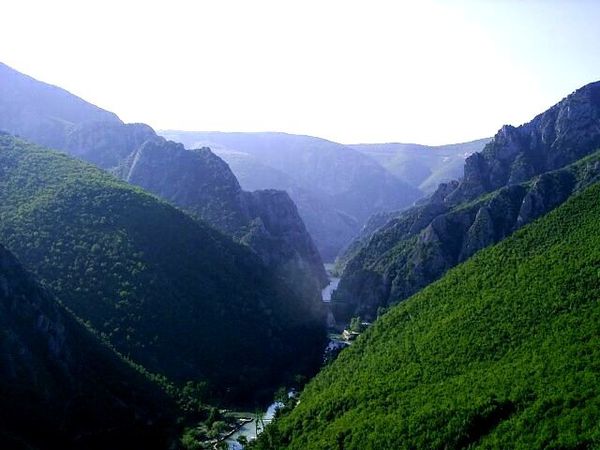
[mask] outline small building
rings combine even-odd
[[[356,339],[360,334],[360,333],[355,331],[351,331],[347,329],[344,329],[342,335],[343,339],[346,341],[352,341]]]

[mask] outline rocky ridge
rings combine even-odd
[[[353,253],[348,255],[340,284],[332,299],[337,318],[347,319],[353,315],[375,318],[378,308],[403,300],[438,278],[450,268],[474,254],[478,250],[499,241],[527,223],[555,208],[577,190],[598,178],[598,155],[583,158],[600,147],[600,82],[583,87],[528,123],[519,127],[504,126],[483,151],[466,158],[463,180],[442,184],[427,201],[397,215],[371,235],[365,235],[350,248]]]
[[[172,131],[159,131],[164,137],[182,143],[188,148],[208,146],[229,164],[244,189],[257,188],[272,188],[286,190],[296,204],[301,215],[323,258],[332,262],[342,249],[349,244],[371,214],[382,211],[404,209],[423,196],[419,189],[393,175],[375,160],[348,146],[315,137],[272,132],[243,133]]]
[[[265,264],[272,269],[295,290],[305,295],[318,296],[322,287],[327,283],[327,277],[319,254],[299,215],[295,205],[286,192],[273,190],[243,191],[227,164],[207,148],[185,150],[182,145],[158,137],[147,141],[132,153],[117,171],[122,178],[178,206],[253,249]]]
[[[320,256],[292,202],[286,195],[279,196],[276,203],[284,208],[281,217],[283,222],[277,224],[273,215],[267,226],[264,222],[261,233],[269,240],[269,248],[259,247],[266,239],[245,239],[246,231],[254,222],[263,220],[258,212],[272,210],[274,204],[257,205],[258,200],[268,202],[275,197],[271,194],[251,196],[241,190],[238,182],[226,163],[207,149],[187,151],[182,146],[158,137],[152,128],[144,124],[125,124],[115,114],[101,109],[60,88],[43,83],[0,64],[0,129],[40,144],[58,149],[112,172],[187,211],[221,231],[249,245],[275,271],[285,266],[295,280],[301,280],[302,290],[313,298],[319,296],[321,287],[326,284],[327,278]],[[277,259],[266,254],[273,250],[283,259]],[[252,205],[246,204],[252,198]]]

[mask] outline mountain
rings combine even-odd
[[[8,449],[74,448],[87,449],[124,449],[138,447],[160,449],[168,448],[175,424],[174,419],[177,410],[173,402],[162,390],[101,342],[54,298],[37,284],[10,253],[0,246],[0,410],[0,447]]]
[[[317,297],[328,280],[320,256],[292,202],[285,194],[266,193],[253,195],[241,191],[239,184],[227,166],[209,151],[189,153],[183,151],[183,147],[157,136],[150,126],[143,124],[125,124],[115,115],[88,103],[64,90],[33,79],[4,65],[0,65],[0,129],[23,137],[31,141],[58,149],[117,174],[191,213],[227,234],[251,245],[262,260],[274,269],[281,269],[281,275],[295,280],[289,285],[306,296]],[[283,207],[279,215],[264,216],[276,205]],[[247,232],[260,233],[261,238],[244,237]]]
[[[472,199],[480,194],[491,191],[500,187],[525,181],[538,174],[562,167],[579,159],[600,147],[600,81],[586,85],[528,123],[518,127],[504,126],[482,152],[475,153],[466,159],[463,179],[455,191],[449,194],[447,202],[453,204]]]
[[[153,372],[163,374],[177,382],[196,380],[205,381],[212,398],[228,401],[248,400],[298,374],[308,374],[320,363],[324,334],[320,299],[309,299],[293,294],[249,249],[164,202],[84,162],[4,135],[0,141],[0,241],[80,318],[87,321],[111,342],[117,350]]]
[[[379,319],[329,366],[307,385],[294,408],[267,427],[252,449],[402,449],[597,448],[600,443],[600,351],[600,277],[600,184],[595,184],[541,219],[525,227],[496,246],[483,250],[405,302],[394,307]]]
[[[394,143],[380,144],[364,144],[350,145],[350,147],[374,159],[390,172],[400,179],[408,182],[426,193],[431,194],[440,183],[447,182],[457,179],[462,178],[464,162],[467,157],[474,153],[482,150],[486,144],[490,142],[492,138],[486,138],[463,143],[437,146],[429,146],[417,144]]]
[[[303,187],[290,176],[261,162],[255,157],[247,153],[217,148],[217,152],[229,165],[242,186],[247,190],[268,189],[275,189],[287,192],[294,201],[320,253],[325,260],[332,261],[339,252],[356,234],[360,227],[357,220],[339,210],[332,198]]]
[[[73,127],[88,122],[104,122],[112,124],[120,124],[121,122],[116,115],[90,104],[68,92],[60,88],[40,82],[9,67],[0,62],[0,129],[26,137],[43,145],[56,148],[62,148],[65,144],[66,136]]]
[[[274,188],[286,190],[294,201],[318,249],[325,260],[333,260],[344,246],[348,244],[371,214],[379,211],[403,209],[409,206],[422,195],[420,191],[395,177],[372,159],[349,147],[319,138],[281,133],[234,133],[170,131],[159,132],[166,138],[182,143],[188,148],[207,146],[231,165],[243,188]]]
[[[347,319],[355,314],[374,318],[378,308],[406,298],[438,278],[447,270],[482,248],[497,242],[525,224],[554,208],[576,191],[594,181],[598,170],[597,157],[583,160],[571,167],[564,167],[600,148],[600,83],[593,83],[578,90],[544,113],[518,128],[503,127],[482,152],[471,155],[465,162],[464,178],[459,182],[443,183],[428,200],[394,217],[369,237],[365,236],[350,246],[349,254],[344,257],[345,267],[339,286],[332,299],[337,319]]]
[[[266,265],[271,268],[297,292],[309,298],[320,297],[320,291],[328,281],[321,258],[292,200],[284,191],[262,190],[251,192],[243,191],[227,164],[207,148],[186,151],[181,144],[157,138],[140,145],[120,167],[119,173],[123,179],[167,200],[252,248]]]

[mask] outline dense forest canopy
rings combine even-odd
[[[307,386],[295,408],[269,427],[252,449],[477,448],[594,448],[600,445],[600,344],[600,202],[600,184],[595,184],[554,211],[497,245],[482,251],[382,317],[331,365],[325,369]]]

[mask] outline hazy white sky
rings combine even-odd
[[[55,84],[117,114],[126,122],[145,122],[155,127],[193,130],[282,131],[314,135],[346,143],[394,141],[438,144],[455,142],[493,135],[503,123],[522,124],[583,84],[600,79],[600,1],[569,0],[543,1],[452,1],[302,0],[127,1],[3,0],[0,33],[0,61],[41,80]]]

